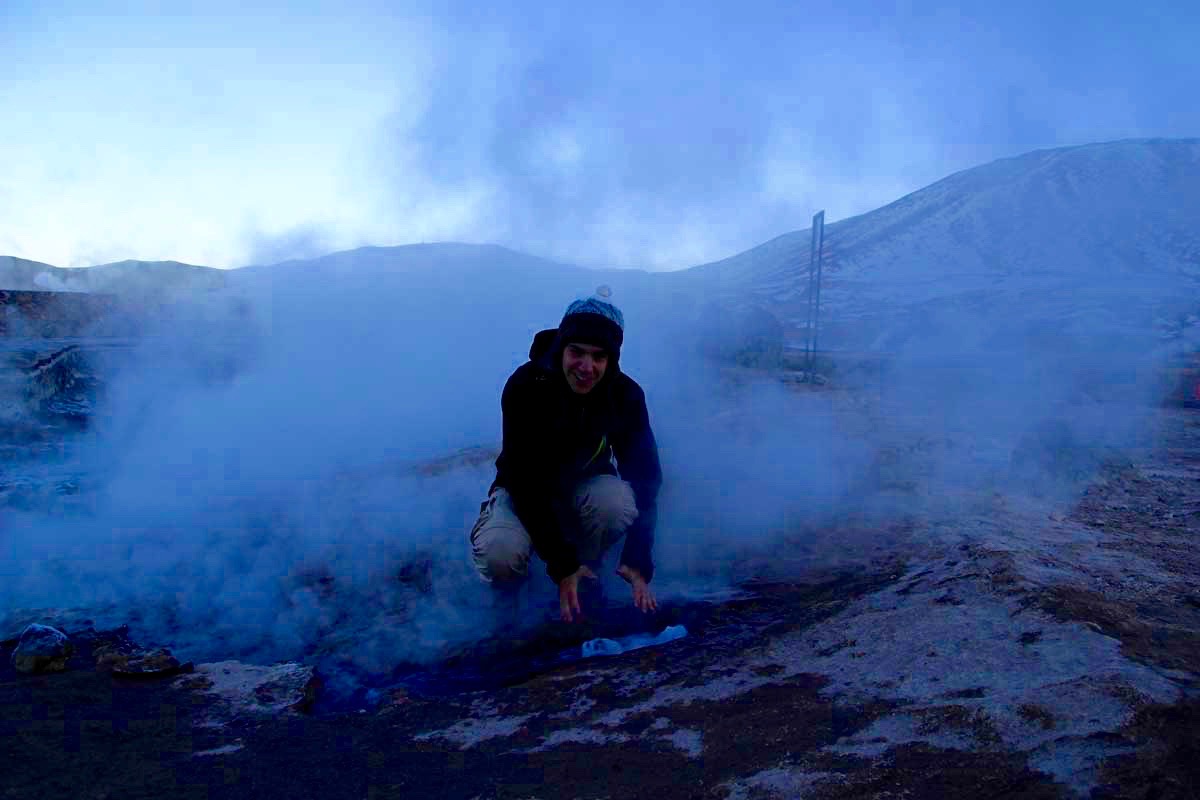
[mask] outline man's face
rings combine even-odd
[[[570,343],[564,348],[562,362],[563,370],[570,388],[578,394],[587,394],[598,384],[603,377],[607,368],[609,357],[607,352],[601,347],[579,343]]]

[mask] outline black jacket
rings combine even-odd
[[[558,341],[556,329],[538,333],[530,350],[530,360],[515,371],[508,380],[502,394],[503,440],[494,486],[504,487],[511,495],[515,511],[532,540],[538,555],[546,562],[548,575],[557,582],[575,572],[580,565],[574,545],[564,536],[563,526],[575,517],[568,512],[575,487],[582,480],[601,474],[617,475],[632,485],[639,514],[626,535],[620,562],[637,570],[648,582],[653,576],[652,546],[656,517],[656,504],[662,476],[656,443],[650,426],[644,393],[635,381],[620,371],[617,361],[611,360],[604,378],[586,396],[572,392],[560,367],[564,343]]]

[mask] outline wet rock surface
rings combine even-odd
[[[212,701],[203,724],[209,727],[222,727],[243,718],[281,718],[296,712],[305,712],[312,707],[322,686],[312,667],[293,663],[265,666],[246,664],[236,661],[224,661],[198,665],[185,676],[176,679],[173,687],[203,694]]]
[[[798,534],[786,547],[745,563],[739,592],[719,601],[667,603],[644,631],[684,624],[689,636],[661,645],[607,657],[562,661],[555,657],[589,638],[629,632],[628,619],[600,617],[584,628],[549,625],[506,640],[489,640],[440,665],[382,676],[371,693],[329,702],[305,665],[197,665],[189,675],[138,680],[99,668],[106,652],[145,652],[120,634],[69,630],[77,649],[63,673],[21,676],[8,664],[16,639],[0,645],[0,735],[13,766],[5,772],[10,797],[42,796],[87,782],[100,795],[127,797],[707,797],[720,798],[1005,797],[1186,798],[1200,796],[1196,766],[1199,603],[1196,593],[1198,516],[1189,511],[1200,498],[1200,416],[1184,411],[1164,413],[1159,441],[1095,477],[1082,500],[1062,509],[1023,496],[971,488],[946,490],[898,520],[865,514]],[[856,554],[853,564],[821,570],[804,565],[818,551],[838,548]],[[911,465],[945,444],[911,442],[888,457]],[[920,480],[902,486],[880,471],[875,491],[920,493]]]

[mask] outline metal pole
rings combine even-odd
[[[819,342],[820,320],[820,298],[823,267],[823,242],[824,212],[823,210],[813,217],[813,223],[816,258],[816,280],[813,321],[813,331],[812,364],[810,371],[810,377],[815,372],[816,356]]]
[[[805,382],[809,382],[811,375],[811,353],[813,314],[815,269],[816,241],[816,230],[814,225],[811,230],[810,259],[806,300],[806,309],[803,366],[805,373]]]

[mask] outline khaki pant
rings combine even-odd
[[[575,544],[580,563],[596,565],[609,548],[623,536],[638,514],[633,490],[628,483],[615,476],[601,475],[581,482],[578,486],[562,521],[563,533]],[[520,580],[527,576],[529,561],[533,550],[532,541],[513,509],[511,497],[503,487],[496,487],[481,506],[481,513],[470,535],[474,566],[486,582],[503,582]]]

